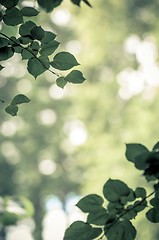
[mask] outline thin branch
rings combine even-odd
[[[41,63],[44,68],[50,72],[58,77],[60,77],[60,75],[51,70],[46,67],[42,61],[38,58],[37,57],[31,50],[25,47],[23,47],[23,46],[12,39],[5,34],[4,33],[0,33],[0,35],[4,36],[6,38],[14,43],[18,46],[21,47],[21,48],[26,50],[30,53]]]
[[[145,200],[154,194],[157,190],[155,190],[152,192],[140,201],[139,202],[139,203],[133,206],[131,206],[133,207],[127,210],[125,210],[125,212],[119,215],[116,220],[112,223],[107,231],[108,232],[114,225],[115,224],[121,219],[119,218],[121,218],[126,214],[137,207],[138,206],[142,204]],[[105,233],[101,236],[100,237],[98,240],[102,240],[106,233],[106,231],[103,232]]]

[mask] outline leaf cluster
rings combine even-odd
[[[126,144],[126,156],[128,161],[132,161],[137,169],[144,170],[144,175],[148,181],[155,181],[154,188],[153,192],[147,195],[146,189],[142,187],[138,187],[134,190],[125,183],[120,180],[114,179],[110,179],[104,184],[103,189],[103,197],[96,194],[90,194],[81,199],[77,204],[77,207],[83,212],[87,214],[87,218],[86,222],[78,221],[75,222],[66,230],[64,240],[80,239],[84,240],[103,239],[104,236],[109,240],[135,240],[137,232],[131,221],[137,217],[138,213],[142,212],[149,204],[151,207],[146,213],[146,217],[150,222],[157,223],[159,222],[159,183],[156,184],[156,179],[158,182],[158,171],[156,169],[158,165],[159,159],[158,150],[159,152],[159,144],[157,143],[153,148],[151,152],[144,146],[140,144]],[[147,200],[151,197],[150,201]]]
[[[56,54],[55,53],[60,44],[59,42],[55,40],[56,36],[57,35],[50,31],[45,31],[41,26],[37,25],[34,21],[28,20],[28,18],[37,16],[40,12],[36,8],[32,7],[27,7],[20,8],[18,4],[19,2],[18,0],[10,1],[12,0],[3,1],[5,0],[0,0],[0,3],[3,7],[0,13],[0,20],[3,25],[11,26],[18,29],[18,37],[12,36],[8,36],[2,32],[0,34],[0,62],[6,61],[10,58],[16,53],[20,54],[22,59],[23,60],[27,61],[27,70],[35,79],[46,71],[49,71],[57,77],[56,82],[59,87],[63,88],[68,82],[77,84],[85,82],[85,78],[80,70],[73,70],[63,77],[63,73],[56,72],[56,70],[61,71],[67,71],[79,65],[79,64],[75,57],[71,53],[63,51]],[[46,11],[50,11],[61,4],[62,0],[50,1],[42,1],[38,0],[39,7],[43,7]],[[6,112],[14,116],[18,113],[18,105],[12,103],[6,108]],[[73,1],[76,5],[80,5],[80,1]],[[3,71],[4,66],[0,64],[0,71]],[[86,0],[86,4],[89,5],[89,4]]]

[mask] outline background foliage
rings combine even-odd
[[[52,194],[57,195],[65,205],[67,193],[74,192],[78,194],[101,193],[101,187],[108,178],[120,178],[133,188],[137,187],[139,183],[145,186],[145,182],[133,169],[129,170],[129,164],[122,158],[125,148],[124,143],[135,142],[142,142],[151,148],[158,139],[158,75],[158,25],[157,16],[158,2],[138,1],[107,1],[103,0],[91,1],[92,9],[81,3],[82,9],[76,7],[69,1],[64,0],[61,5],[46,17],[46,13],[40,10],[40,14],[32,18],[38,26],[42,26],[46,31],[52,31],[57,34],[57,39],[61,44],[58,50],[71,52],[81,64],[80,68],[85,74],[87,80],[83,85],[74,86],[69,84],[62,90],[55,85],[56,77],[52,73],[46,72],[35,81],[26,70],[26,63],[23,63],[17,54],[4,63],[5,69],[1,70],[0,95],[5,102],[1,102],[0,138],[1,144],[0,159],[1,183],[0,196],[13,195],[22,195],[32,200],[35,210],[34,219],[36,223],[36,228],[34,236],[36,240],[41,240],[41,221],[45,211],[44,204],[46,197]],[[23,93],[32,101],[27,105],[20,105],[18,117],[13,118],[4,112],[4,108],[8,106],[15,95]],[[158,229],[145,223],[141,217],[135,224],[139,224],[140,228],[137,239],[157,239]],[[9,26],[4,28],[2,23],[0,31],[10,36],[16,34],[16,27]],[[45,169],[49,168],[40,166],[49,166],[50,172]],[[26,1],[19,1],[20,6]],[[29,1],[32,7],[34,1]]]

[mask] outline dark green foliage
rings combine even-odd
[[[82,1],[90,7],[92,7],[88,0],[71,0],[71,2],[72,2],[76,5],[80,6],[80,4]]]
[[[6,25],[13,26],[18,25],[22,23],[23,23],[23,17],[21,12],[18,8],[14,7],[15,8],[7,9],[6,11],[4,17],[3,15],[3,20]]]
[[[94,224],[98,226],[105,226],[106,223],[109,222],[110,218],[110,216],[107,211],[104,207],[101,207],[95,210],[93,208],[90,210],[93,210],[89,212],[87,219],[87,223],[92,224]]]
[[[61,4],[63,0],[49,0],[45,1],[41,0],[36,1],[38,2],[38,4],[48,12],[52,11],[52,10]]]
[[[0,18],[4,20],[4,24],[15,27],[20,24],[17,28],[20,36],[18,37],[12,36],[10,37],[3,33],[0,33],[0,61],[4,61],[8,59],[13,56],[15,52],[21,55],[22,59],[27,61],[27,69],[30,74],[35,78],[42,74],[48,70],[57,77],[57,85],[62,88],[69,82],[74,83],[83,83],[85,79],[80,71],[75,70],[66,75],[66,77],[55,72],[50,69],[52,67],[58,70],[68,70],[75,66],[79,65],[75,57],[71,53],[63,52],[57,53],[53,58],[51,62],[49,56],[53,54],[58,47],[60,43],[55,40],[56,36],[53,32],[45,31],[41,26],[37,26],[34,22],[29,20],[25,22],[24,21],[23,17],[31,17],[39,15],[39,11],[33,7],[26,6],[21,9],[18,5],[19,1],[8,1],[10,0],[5,1],[1,0],[0,2],[5,8],[3,14],[1,12]],[[47,11],[50,11],[61,4],[62,0],[54,0],[44,1],[38,0],[39,5]],[[6,112],[14,116],[17,114],[18,108],[17,106],[9,106],[6,108]],[[0,70],[4,69],[2,66]]]
[[[143,188],[139,187],[137,188],[136,188],[135,192],[135,196],[136,198],[140,198],[141,196],[142,199],[146,197],[146,190]]]
[[[134,190],[128,187],[125,183],[120,180],[109,179],[103,186],[103,194],[108,203],[106,207],[103,197],[95,194],[91,194],[83,198],[76,204],[83,212],[88,213],[87,219],[85,224],[76,222],[69,227],[66,231],[65,236],[67,240],[78,239],[79,234],[78,229],[76,232],[76,226],[79,227],[80,231],[85,233],[83,240],[89,239],[93,240],[87,232],[86,227],[89,228],[87,225],[88,224],[95,229],[100,226],[102,234],[97,238],[99,240],[106,236],[108,240],[134,240],[136,236],[136,230],[132,224],[131,220],[135,219],[139,213],[143,211],[148,205],[147,201],[152,195],[156,195],[148,202],[151,204],[152,208],[147,211],[146,217],[150,222],[157,223],[159,222],[159,185],[158,183],[153,186],[155,190],[148,195],[146,194],[146,190],[142,187],[138,187]],[[150,173],[150,168],[152,168],[151,174],[154,178],[156,180],[157,171],[155,171],[154,165],[156,166],[159,160],[158,153],[158,142],[153,148],[152,153],[144,146],[140,144],[126,144],[126,156],[128,160],[134,162],[134,164],[137,160],[140,165],[140,159],[143,165],[144,174],[147,180],[146,171],[149,177]],[[143,154],[147,153],[147,157],[145,161],[145,167],[143,162]]]
[[[0,71],[4,68],[1,64],[0,66]]]
[[[108,201],[112,202],[116,202],[120,201],[121,197],[126,196],[128,196],[130,194],[130,190],[127,185],[123,182],[119,180],[115,180],[109,179],[104,186],[103,191],[104,196]]]
[[[18,4],[19,0],[0,0],[0,5],[1,3],[4,7],[8,8],[12,8]]]
[[[68,228],[65,235],[64,240],[70,240],[74,239],[79,240],[90,240],[94,239],[99,236],[102,232],[103,231],[99,228],[94,228],[90,225],[87,223],[85,223],[81,221],[78,221],[74,223],[69,227],[71,228]]]
[[[9,106],[6,107],[5,111],[9,114],[13,116],[16,116],[18,111],[18,107],[17,105],[25,103],[29,103],[30,101],[30,99],[26,96],[22,94],[19,94],[15,96],[11,102]]]
[[[157,208],[151,208],[146,214],[147,219],[151,222],[156,223],[158,223],[159,221],[159,209]]]
[[[70,72],[65,78],[66,81],[68,82],[75,83],[79,84],[84,82],[85,80],[85,78],[84,78],[82,73],[78,70],[74,70]]]
[[[126,158],[130,161],[135,162],[137,157],[144,153],[148,153],[149,152],[147,148],[141,144],[126,144]]]
[[[58,86],[63,89],[64,87],[67,83],[67,82],[64,77],[60,77],[56,79],[56,83],[57,85]]]
[[[6,107],[5,111],[9,114],[13,116],[16,116],[18,111],[18,106],[16,105],[10,105]]]
[[[43,73],[48,69],[49,69],[49,59],[46,57],[40,56],[42,57],[37,58],[33,57],[35,58],[31,58],[29,59],[27,68],[29,73],[31,74],[36,78]]]
[[[31,21],[28,21],[26,22],[19,27],[19,33],[21,36],[25,36],[30,35],[30,32],[32,28],[36,26],[36,24],[35,23]]]
[[[87,196],[82,199],[77,203],[77,207],[79,207],[83,212],[87,213],[97,211],[100,209],[101,209],[102,205],[104,201],[103,198],[102,198],[99,196],[95,194],[91,194]]]
[[[156,143],[152,150],[153,151],[150,151],[144,146],[140,144],[127,144],[126,147],[126,156],[128,160],[133,162],[134,163],[136,168],[140,170],[144,170],[144,173],[143,173],[148,181],[152,181],[156,179],[159,179],[159,156],[158,147],[158,143]]]
[[[23,9],[22,7],[21,14],[24,16],[29,16],[29,17],[33,16],[37,16],[39,14],[39,10],[38,12],[35,8],[31,7],[24,7]]]
[[[13,48],[5,46],[5,47],[0,48],[0,61],[2,61],[6,60],[10,58],[14,55],[14,51]]]
[[[68,52],[61,52],[57,54],[56,54],[52,62],[51,63],[52,66],[57,69],[62,70],[68,70],[75,66],[79,65],[79,64],[73,55]]]
[[[46,55],[50,55],[53,54],[58,47],[59,46],[59,42],[55,41],[57,40],[53,40],[49,42],[48,43],[44,42],[41,43],[41,47],[40,54],[48,56]],[[52,65],[51,61],[50,64]]]
[[[1,37],[0,38],[0,48],[2,48],[6,46],[8,46],[9,42],[9,40],[5,38]]]
[[[24,103],[29,103],[30,101],[30,99],[26,96],[22,94],[18,94],[20,95],[16,95],[11,102],[11,105],[18,105]]]
[[[127,220],[122,220],[124,221],[120,221],[114,224],[110,229],[106,229],[106,234],[105,234],[108,240],[129,240],[127,239],[131,240],[135,239],[136,235],[136,231],[131,222]]]

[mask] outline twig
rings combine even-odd
[[[119,215],[115,221],[110,225],[109,230],[108,228],[105,232],[104,230],[104,234],[101,236],[100,237],[98,240],[102,240],[106,233],[107,232],[115,225],[113,224],[116,224],[120,219],[122,217],[129,212],[134,209],[138,206],[142,204],[145,200],[154,194],[157,190],[155,190],[152,192],[140,201],[139,202],[139,203],[133,206],[131,206],[133,207],[127,210],[125,210],[125,212]]]
[[[60,75],[51,70],[46,67],[42,61],[38,58],[37,57],[31,50],[25,47],[23,47],[23,46],[12,39],[5,34],[4,33],[0,33],[0,35],[4,36],[6,38],[14,43],[18,46],[22,47],[21,48],[26,50],[30,53],[41,63],[44,68],[50,72],[58,77],[60,77]]]

